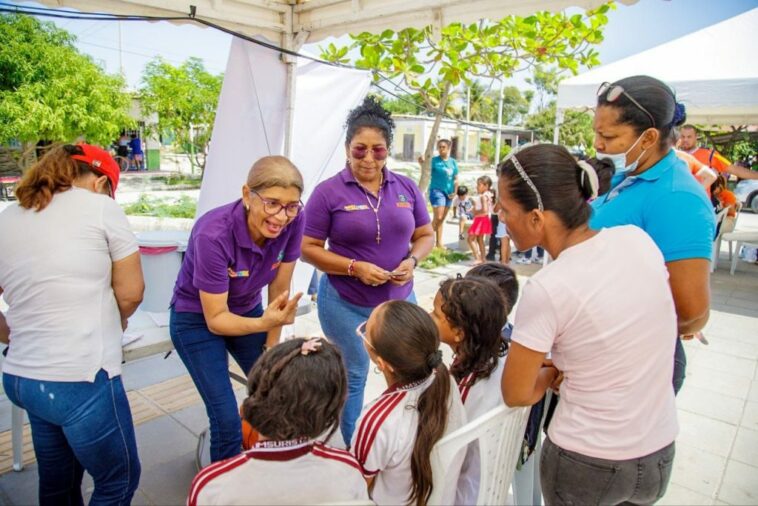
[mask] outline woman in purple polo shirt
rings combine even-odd
[[[367,97],[362,104],[350,112],[347,121],[346,147],[347,165],[342,171],[318,185],[308,200],[306,208],[306,224],[302,247],[302,258],[328,275],[321,277],[318,293],[318,314],[322,329],[328,338],[340,348],[345,361],[348,374],[348,397],[341,420],[341,430],[345,443],[350,444],[355,422],[362,408],[364,390],[370,361],[356,328],[368,318],[373,308],[388,300],[397,299],[415,301],[413,290],[413,274],[418,262],[430,252],[433,246],[433,231],[423,195],[412,180],[389,170],[386,166],[394,125],[389,112],[371,97]],[[324,247],[328,239],[330,248]]]
[[[237,403],[228,374],[228,352],[247,374],[264,349],[278,343],[282,325],[293,323],[300,292],[288,301],[289,289],[295,262],[299,257],[304,222],[300,198],[303,190],[303,179],[297,168],[286,157],[270,156],[258,160],[250,170],[241,199],[214,209],[202,216],[193,227],[183,264],[175,286],[171,307],[170,330],[172,341],[204,401],[210,421],[211,461],[217,461],[240,454],[242,447],[241,423]],[[268,307],[263,310],[261,292],[268,285]]]

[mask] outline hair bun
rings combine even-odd
[[[672,120],[669,126],[679,126],[683,124],[686,120],[686,110],[685,105],[680,102],[676,102],[675,105],[674,115]]]

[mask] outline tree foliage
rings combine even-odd
[[[539,65],[550,65],[576,73],[581,66],[590,67],[599,63],[597,52],[592,46],[603,41],[602,28],[607,22],[606,12],[613,7],[613,3],[570,16],[564,13],[539,12],[529,16],[509,16],[497,22],[465,24],[454,23],[438,30],[430,26],[421,29],[409,28],[400,31],[386,30],[380,34],[364,33],[352,35],[352,46],[338,48],[333,43],[322,49],[322,57],[330,61],[349,63],[349,48],[359,48],[360,56],[353,62],[357,67],[374,70],[376,80],[380,79],[378,72],[392,79],[400,79],[405,87],[422,97],[425,107],[435,113],[435,121],[427,143],[419,186],[425,190],[430,179],[430,162],[441,120],[450,98],[451,91],[462,83],[470,84],[474,78],[508,78],[515,72]]]
[[[195,164],[204,169],[206,149],[210,139],[215,117],[217,104],[224,75],[213,75],[205,69],[202,60],[192,57],[179,66],[175,66],[160,58],[156,58],[147,64],[142,79],[143,85],[140,91],[143,111],[148,114],[156,113],[158,117],[158,131],[173,133],[179,146],[190,153]]]
[[[0,144],[15,140],[32,147],[39,140],[71,142],[81,137],[92,143],[108,145],[117,137],[120,130],[133,124],[133,120],[128,116],[130,97],[125,91],[125,83],[121,77],[109,75],[88,56],[81,53],[74,47],[75,37],[51,23],[41,22],[35,18],[18,14],[8,15],[0,14]],[[32,158],[26,157],[21,161],[21,166],[28,165]]]
[[[568,110],[564,112],[564,118],[559,128],[559,144],[569,147],[579,147],[590,154],[594,154],[594,141],[593,118],[588,112]],[[525,124],[527,128],[535,131],[535,138],[552,143],[556,116],[556,102],[553,100],[543,109],[536,112],[528,117]]]

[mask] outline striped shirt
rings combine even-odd
[[[432,383],[434,374],[428,378],[412,384],[391,387],[380,396],[365,407],[358,421],[352,442],[351,451],[363,467],[366,478],[375,477],[371,498],[378,504],[408,504],[412,489],[411,460],[419,423],[419,414],[417,407],[420,397]],[[444,434],[454,431],[465,424],[466,417],[455,383],[451,381],[448,418]],[[458,474],[456,467],[460,468],[463,455],[450,468],[456,470],[448,475],[447,483],[451,484],[445,492],[443,503],[448,505],[453,503]]]
[[[211,464],[199,472],[192,482],[187,502],[187,506],[206,505],[220,505],[319,504],[350,501],[368,501],[367,484],[361,473],[361,466],[350,453],[306,440],[292,441],[260,441],[251,449],[235,457]]]

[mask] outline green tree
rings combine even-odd
[[[397,114],[418,115],[424,112],[424,107],[423,102],[418,94],[401,97],[403,98],[388,97],[381,95],[374,95],[379,98],[385,108],[393,114]]]
[[[121,77],[109,75],[89,57],[82,54],[74,47],[74,36],[50,23],[46,23],[29,16],[0,14],[0,144],[18,139],[23,147],[19,163],[20,168],[24,168],[34,161],[34,146],[38,140],[71,142],[81,137],[92,143],[108,145],[117,137],[120,130],[134,124],[128,113],[131,98],[125,91],[125,83]]]
[[[204,170],[206,159],[206,149],[210,139],[215,117],[217,104],[224,75],[214,75],[205,70],[202,60],[192,57],[177,67],[157,57],[146,65],[142,81],[143,85],[140,91],[143,111],[148,114],[156,113],[158,117],[157,127],[161,132],[172,131],[179,147],[190,154],[192,163]]]
[[[577,146],[582,148],[590,154],[594,154],[594,141],[593,118],[588,112],[568,110],[564,112],[564,119],[559,128],[559,144],[571,147]],[[527,117],[525,125],[528,129],[534,130],[536,139],[552,143],[554,130],[556,113],[556,103],[553,99],[547,107]]]
[[[376,71],[393,78],[399,78],[405,87],[421,95],[426,108],[434,112],[434,123],[427,141],[419,186],[425,191],[430,179],[430,164],[439,126],[450,99],[451,92],[463,82],[469,85],[474,78],[508,78],[515,72],[540,64],[578,72],[580,65],[591,67],[598,63],[598,53],[592,46],[602,41],[602,28],[607,22],[606,12],[613,7],[612,3],[570,17],[564,13],[540,12],[527,17],[509,16],[497,22],[470,24],[454,23],[440,29],[429,26],[422,29],[408,28],[400,31],[386,30],[380,34],[364,33],[351,35],[353,48],[360,48],[360,57],[354,62],[357,67]],[[349,47],[337,48],[333,43],[322,49],[322,58],[349,64]]]

